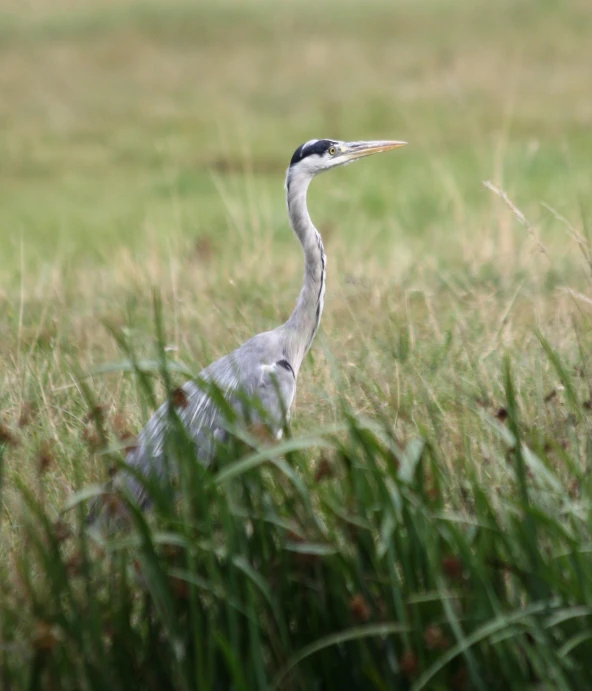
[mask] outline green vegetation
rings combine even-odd
[[[589,659],[592,633],[590,321],[589,162],[592,151],[589,93],[592,19],[587,0],[549,1],[380,0],[167,2],[0,1],[0,556],[0,688],[15,689],[584,689],[592,686]],[[165,390],[163,352],[174,382],[287,316],[299,286],[302,256],[287,227],[281,183],[290,154],[300,142],[315,137],[407,139],[410,147],[321,177],[312,184],[310,206],[330,256],[326,308],[321,332],[300,376],[291,436],[275,447],[250,438],[206,472],[182,450],[182,498],[176,506],[160,494],[149,517],[131,513],[129,528],[108,539],[86,535],[81,526],[85,499],[95,494]],[[134,371],[133,360],[152,362],[148,376]],[[154,286],[162,303],[162,322],[154,310]]]

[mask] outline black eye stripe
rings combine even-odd
[[[335,142],[331,140],[324,139],[311,143],[304,144],[297,148],[291,160],[290,165],[296,164],[308,156],[315,154],[321,156],[327,152],[330,148],[335,146]]]

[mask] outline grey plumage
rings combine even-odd
[[[294,371],[276,364],[285,359],[281,336],[277,330],[256,335],[234,351],[211,364],[200,373],[197,382],[187,381],[181,389],[185,397],[180,405],[176,407],[176,412],[194,446],[195,458],[206,467],[210,464],[217,445],[224,442],[227,438],[225,414],[208,392],[209,385],[214,385],[223,396],[238,418],[246,422],[244,413],[248,414],[248,422],[253,425],[265,424],[273,436],[280,438],[286,420],[283,412],[288,412],[295,394],[296,382]],[[143,474],[159,478],[167,470],[165,437],[167,428],[169,402],[165,402],[154,414],[139,434],[135,448],[129,452],[126,461],[129,466],[138,470]],[[123,481],[141,505],[145,504],[143,486],[136,479],[120,477],[119,482]],[[243,411],[244,404],[252,400],[260,404]],[[266,413],[263,420],[259,409]]]
[[[318,329],[324,304],[326,258],[322,241],[308,214],[306,199],[309,183],[316,174],[330,168],[349,163],[364,156],[396,148],[405,143],[388,141],[347,143],[333,140],[312,140],[296,149],[288,169],[285,184],[287,208],[291,227],[301,244],[304,255],[304,280],[296,305],[288,320],[276,329],[256,335],[231,353],[214,362],[201,372],[197,382],[189,381],[183,386],[184,402],[176,411],[193,445],[196,459],[206,466],[211,462],[217,444],[225,441],[227,434],[224,414],[208,391],[208,386],[215,385],[231,408],[243,422],[264,424],[272,435],[278,439],[286,423],[296,390],[296,382],[300,367]],[[154,414],[139,434],[135,448],[129,452],[126,461],[128,466],[143,475],[160,478],[168,466],[165,439],[169,417],[166,402]],[[142,485],[129,474],[121,474],[115,482],[125,487],[141,506],[147,502]],[[248,420],[244,419],[243,402],[254,398],[260,404],[248,410]],[[97,516],[97,510],[89,515],[90,523]]]

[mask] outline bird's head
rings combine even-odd
[[[385,152],[406,145],[404,141],[365,141],[347,142],[325,139],[307,141],[297,148],[292,157],[288,173],[300,173],[311,177],[323,171],[339,166],[349,164],[361,158],[377,153]]]

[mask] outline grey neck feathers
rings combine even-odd
[[[325,287],[326,258],[321,237],[311,221],[307,208],[306,197],[311,178],[305,171],[295,172],[289,168],[286,179],[286,196],[288,212],[291,227],[302,245],[304,256],[304,275],[303,284],[293,312],[282,328],[286,336],[286,355],[297,374],[304,357],[310,346],[318,328],[323,310]]]

